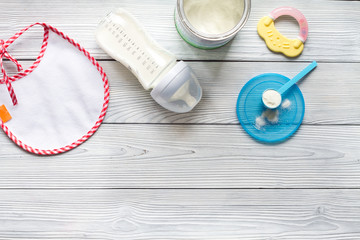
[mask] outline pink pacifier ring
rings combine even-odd
[[[280,7],[275,9],[268,15],[274,20],[274,21],[281,16],[286,16],[284,15],[290,16],[296,19],[300,27],[300,32],[298,37],[303,43],[306,41],[308,34],[308,23],[305,17],[298,9],[291,7]]]

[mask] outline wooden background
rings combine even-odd
[[[104,123],[93,137],[75,150],[54,157],[41,157],[29,154],[15,146],[4,134],[0,134],[0,239],[70,239],[199,240],[266,240],[305,239],[340,240],[360,239],[360,106],[359,102],[360,80],[360,1],[320,0],[253,0],[250,20],[231,43],[217,50],[207,51],[196,49],[184,43],[176,32],[173,22],[174,0],[124,0],[90,1],[0,0],[0,38],[7,39],[20,29],[34,22],[41,21],[51,24],[78,41],[98,59],[108,75],[111,89],[110,106]],[[94,32],[96,25],[105,14],[116,7],[124,7],[135,15],[154,39],[192,67],[199,78],[204,90],[203,100],[194,111],[186,114],[176,114],[165,110],[156,104],[128,70],[108,57],[95,43]],[[312,60],[318,61],[319,65],[311,75],[299,84],[306,101],[305,119],[300,129],[290,140],[278,145],[265,145],[252,140],[239,125],[234,111],[238,93],[248,80],[261,73],[274,72],[292,77]],[[257,21],[273,9],[285,5],[293,6],[301,10],[308,19],[310,32],[304,51],[300,57],[292,59],[270,52],[256,33]],[[26,66],[36,58],[42,38],[41,29],[37,28],[12,45],[8,50]],[[275,23],[279,30],[289,37],[296,37],[298,29],[297,24],[291,18],[283,17]],[[15,69],[11,64],[6,64],[10,72]]]

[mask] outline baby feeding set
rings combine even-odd
[[[109,87],[107,77],[100,65],[86,50],[73,40],[55,28],[45,23],[36,23],[22,30],[6,41],[0,40],[0,65],[3,78],[0,82],[0,117],[2,130],[19,146],[32,153],[44,155],[58,154],[69,150],[83,143],[98,129],[104,118],[109,103]],[[154,42],[132,15],[123,9],[117,9],[108,14],[99,24],[96,30],[96,41],[103,50],[130,70],[146,90],[151,90],[151,95],[158,104],[171,111],[179,113],[189,112],[198,104],[202,95],[202,89],[194,73],[188,65],[182,61],[177,61],[176,57]],[[248,134],[261,142],[277,142],[285,140],[297,130],[303,120],[305,105],[302,93],[295,83],[316,67],[315,61],[291,80],[283,75],[271,73],[259,75],[247,82],[240,92],[236,107],[237,115],[242,126]],[[174,17],[176,29],[182,38],[191,45],[203,49],[211,49],[220,47],[231,41],[245,24],[249,16],[251,5],[250,0],[177,0]],[[308,25],[306,19],[296,8],[282,7],[274,10],[259,21],[257,28],[259,34],[270,50],[282,53],[288,57],[298,56],[303,51],[308,32]],[[8,53],[8,47],[27,30],[36,25],[42,26],[44,30],[43,41],[39,55],[31,67],[24,71],[18,61]],[[301,33],[297,39],[288,39],[276,30],[274,20],[283,15],[290,15],[298,21]],[[15,63],[19,72],[13,76],[8,76],[3,65],[3,57]]]

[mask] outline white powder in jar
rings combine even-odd
[[[244,0],[184,0],[184,9],[186,17],[189,21],[192,26],[199,31],[205,34],[222,34],[234,28],[240,21],[244,12]]]

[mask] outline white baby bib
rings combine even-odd
[[[22,30],[6,42],[0,41],[0,59],[3,78],[0,82],[0,105],[5,105],[12,119],[4,123],[0,120],[2,129],[17,145],[32,153],[44,155],[58,154],[72,149],[85,141],[98,129],[104,118],[109,103],[109,90],[108,79],[102,68],[98,63],[85,49],[61,32],[51,26],[44,23],[36,23]],[[2,58],[6,57],[17,65],[20,71],[22,66],[7,52],[6,48],[33,25],[40,25],[44,27],[44,39],[39,56],[32,66],[12,77],[7,76],[2,63]]]

